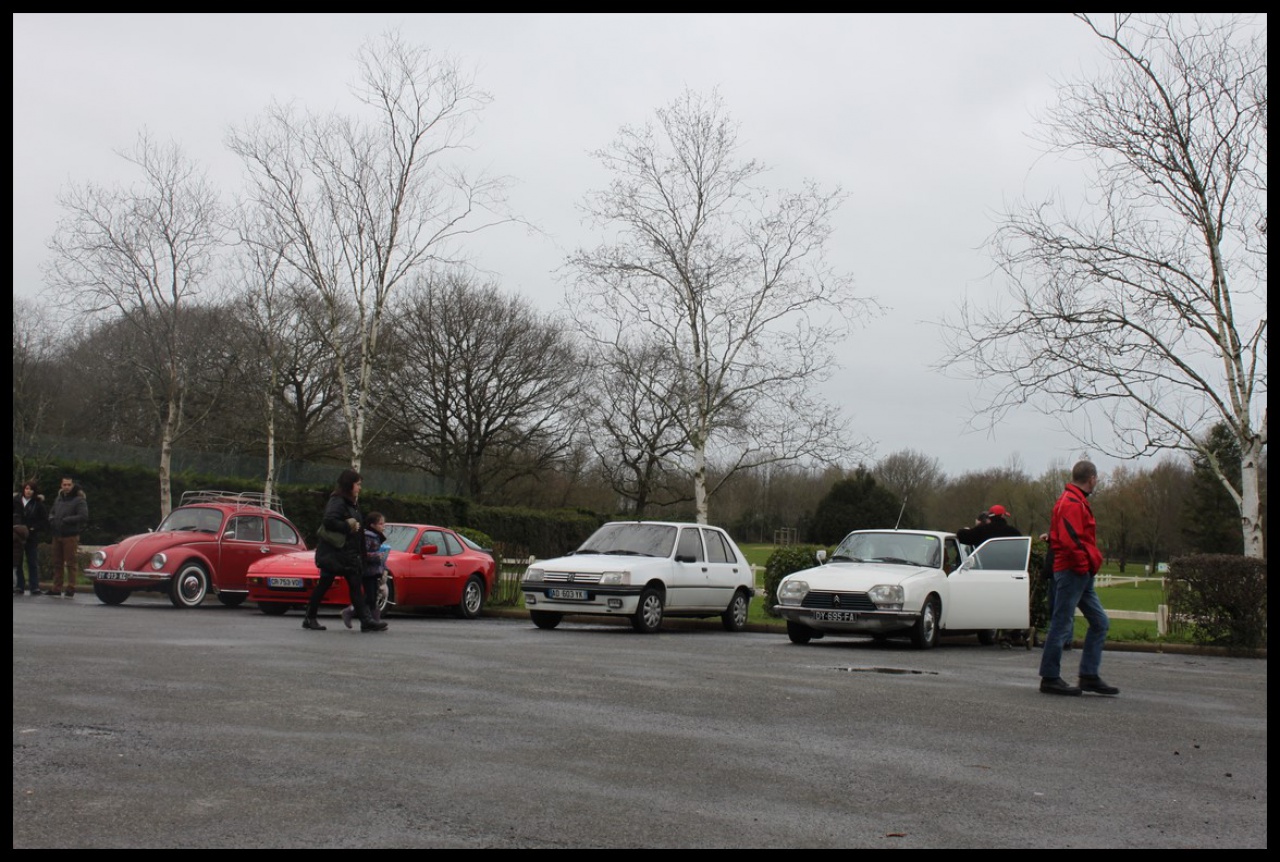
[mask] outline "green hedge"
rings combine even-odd
[[[764,609],[769,616],[776,617],[773,608],[777,603],[776,595],[778,585],[783,578],[792,573],[817,566],[818,562],[815,555],[820,546],[814,545],[792,545],[778,548],[771,553],[766,563],[764,582]]]
[[[1265,647],[1267,639],[1267,565],[1265,560],[1235,555],[1201,554],[1171,559],[1167,594],[1173,626],[1188,633],[1195,642],[1247,650]]]
[[[546,511],[522,508],[482,506],[458,497],[429,497],[387,494],[366,489],[361,498],[362,511],[380,511],[391,521],[444,525],[464,532],[493,549],[496,556],[559,556],[577,547],[608,518],[577,509]],[[158,526],[160,519],[158,473],[154,469],[52,460],[41,465],[37,479],[47,504],[52,502],[62,475],[71,475],[85,491],[91,520],[81,536],[82,545],[108,544]],[[278,489],[284,512],[313,546],[315,532],[332,487],[286,485]],[[260,492],[262,486],[240,479],[183,473],[174,475],[171,485],[175,506],[184,491],[207,489]]]

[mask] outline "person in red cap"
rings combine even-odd
[[[956,530],[956,538],[961,543],[975,549],[989,539],[1001,537],[1017,537],[1022,535],[1017,528],[1008,523],[1007,518],[1011,517],[1011,513],[1002,505],[996,504],[978,516],[974,526]],[[1002,643],[1006,646],[1025,646],[1027,642],[1023,633],[1010,631],[1005,633]]]
[[[961,543],[975,548],[991,538],[1022,535],[1018,529],[1010,524],[1006,520],[1010,515],[1007,509],[1001,505],[997,504],[990,507],[988,511],[979,516],[974,526],[956,530],[957,540]]]

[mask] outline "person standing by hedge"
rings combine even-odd
[[[1094,582],[1103,558],[1096,541],[1096,523],[1087,498],[1098,484],[1097,467],[1089,461],[1080,461],[1074,465],[1071,479],[1053,509],[1049,534],[1050,550],[1053,556],[1053,609],[1040,667],[1040,692],[1049,694],[1079,696],[1085,691],[1105,695],[1118,695],[1119,689],[1104,682],[1099,675],[1103,649],[1109,627],[1109,619],[1095,591]],[[1074,613],[1078,606],[1088,623],[1088,628],[1081,652],[1078,687],[1069,685],[1060,676],[1063,644],[1074,624]]]
[[[89,520],[86,494],[71,477],[62,477],[60,485],[60,490],[51,507],[50,522],[53,535],[52,544],[53,586],[49,596],[65,595],[68,599],[74,597],[78,568],[77,557],[80,535]]]
[[[326,506],[322,521],[324,529],[345,535],[345,541],[341,547],[322,540],[317,543],[315,555],[316,564],[320,571],[319,580],[311,595],[302,624],[303,629],[322,631],[327,628],[317,620],[318,609],[324,596],[336,577],[342,576],[346,582],[352,602],[360,619],[362,632],[387,630],[387,623],[374,619],[365,601],[362,588],[364,545],[363,519],[357,505],[362,483],[362,476],[355,469],[347,469],[341,473]]]
[[[40,595],[39,578],[39,546],[42,535],[49,527],[49,514],[43,496],[39,494],[37,483],[33,480],[25,483],[20,493],[14,495],[14,525],[22,524],[26,529],[21,557],[15,560],[15,574],[14,595],[21,595],[24,590],[23,562],[26,564],[25,588],[33,595]]]

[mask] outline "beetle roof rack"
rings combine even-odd
[[[258,507],[267,509],[283,515],[282,503],[278,495],[258,492],[246,492],[211,490],[184,491],[179,504],[184,506],[199,503],[213,503]]]

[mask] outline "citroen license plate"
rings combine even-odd
[[[815,621],[841,622],[850,622],[857,621],[861,615],[857,612],[843,611],[816,611],[811,615]]]

